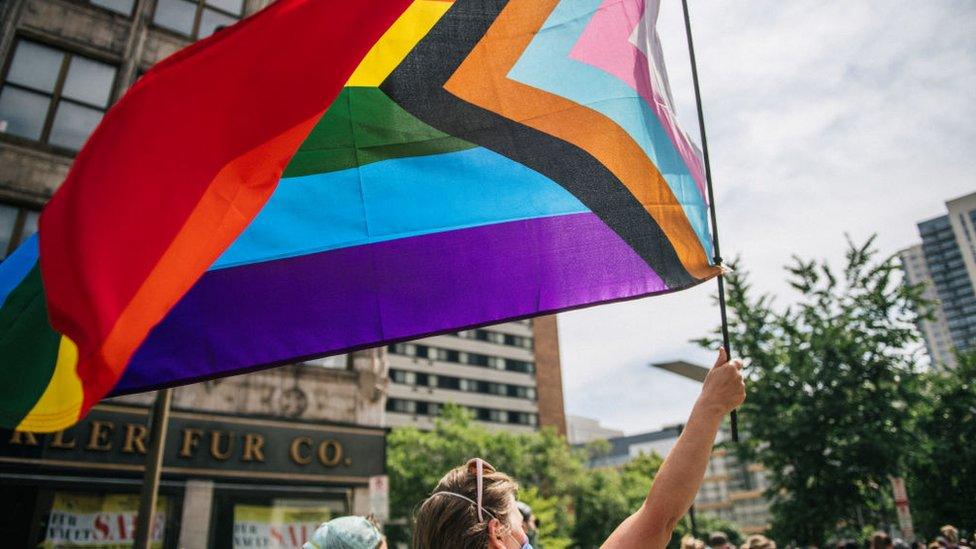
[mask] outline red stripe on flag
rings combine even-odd
[[[177,54],[146,74],[108,113],[77,158],[67,178],[41,215],[41,265],[52,325],[78,344],[80,376],[85,384],[85,411],[111,388],[140,342],[255,216],[270,195],[290,157],[374,43],[412,2],[408,0],[325,2],[321,0],[279,0],[264,11]]]

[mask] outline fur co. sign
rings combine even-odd
[[[383,429],[237,416],[180,412],[171,412],[164,454],[163,474],[170,476],[240,477],[306,481],[326,481],[366,485],[371,476],[383,474],[385,461],[385,433]],[[0,465],[31,465],[123,471],[141,471],[148,445],[147,409],[138,407],[100,404],[81,422],[68,430],[48,435],[6,431],[0,439]]]

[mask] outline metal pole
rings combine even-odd
[[[714,262],[717,266],[722,264],[719,242],[719,238],[709,156],[696,59],[693,42],[689,12],[687,0],[682,0],[683,11],[695,93],[706,178],[712,229],[714,253]],[[723,344],[728,356],[732,355],[728,326],[724,283],[724,279],[721,275],[717,277]],[[730,416],[732,442],[739,442],[737,412],[733,410]]]
[[[158,492],[171,400],[171,389],[166,388],[157,392],[156,400],[150,420],[150,446],[147,454],[133,547],[135,549],[149,549]]]

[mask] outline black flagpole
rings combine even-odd
[[[716,265],[722,265],[722,260],[719,244],[719,238],[709,156],[696,59],[693,42],[689,12],[687,0],[682,1],[686,33],[689,50],[696,101],[706,178],[712,229],[714,253],[714,261]],[[717,277],[723,344],[728,356],[732,356],[728,326],[724,282],[724,277],[721,275]],[[739,442],[738,431],[737,411],[733,410],[730,416],[732,442]]]
[[[691,533],[693,537],[698,538],[697,531],[696,512],[694,500],[689,508],[688,515],[690,519]],[[677,433],[679,437],[680,437],[684,430],[685,424],[679,424],[677,428]]]
[[[150,421],[150,445],[146,461],[133,546],[134,549],[149,549],[152,538],[153,523],[163,458],[163,454],[169,417],[172,389],[167,388],[157,392],[155,403]]]

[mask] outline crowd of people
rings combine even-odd
[[[832,546],[836,549],[975,549],[966,539],[960,538],[958,529],[950,525],[946,525],[940,529],[940,535],[927,544],[923,541],[914,540],[909,542],[880,531],[873,533],[871,537],[860,541],[853,539],[843,539]],[[730,543],[727,535],[722,532],[713,532],[706,541],[687,534],[681,541],[681,549],[736,549],[735,545]],[[764,535],[750,535],[739,549],[777,549],[777,543]]]
[[[310,542],[305,545],[305,549],[387,549],[386,541],[376,523],[367,517],[342,517],[323,524],[317,531]],[[950,525],[942,526],[939,536],[926,545],[923,541],[907,542],[900,538],[893,538],[885,532],[875,532],[871,537],[860,542],[853,539],[845,539],[834,544],[835,549],[976,549],[964,538],[960,538],[958,529]],[[681,540],[680,549],[737,549],[724,532],[712,532],[706,541],[686,534]],[[529,506],[519,501],[518,510],[522,517],[522,532],[528,543],[519,546],[540,549],[536,539],[537,520]],[[749,535],[738,549],[777,549],[777,543],[764,535]]]

